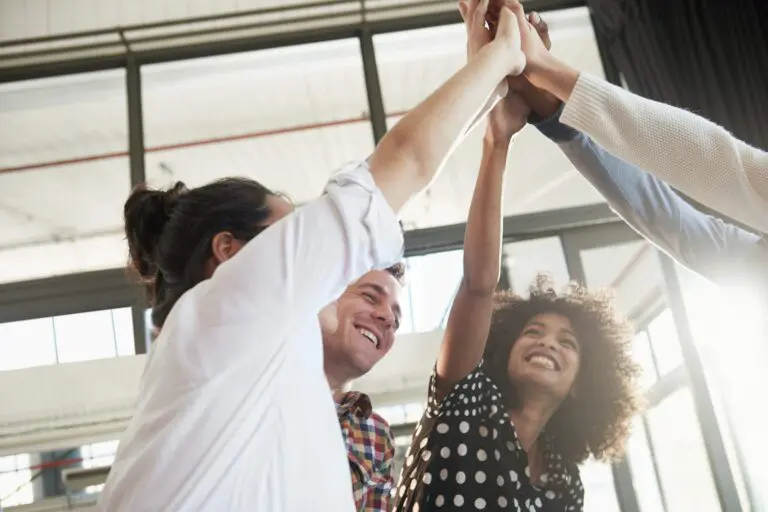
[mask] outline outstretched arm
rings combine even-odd
[[[429,184],[444,164],[498,84],[508,75],[520,73],[525,64],[520,48],[519,30],[514,14],[506,7],[502,11],[496,38],[479,49],[477,54],[467,65],[397,123],[382,140],[370,158],[369,162],[374,179],[389,204],[395,211],[399,211],[406,202]]]
[[[503,182],[509,148],[513,135],[524,127],[530,111],[520,95],[510,92],[490,113],[483,148],[481,163],[470,208],[464,240],[464,273],[459,289],[452,305],[436,366],[436,392],[439,398],[444,397],[454,385],[474,369],[481,360],[489,330],[493,308],[493,295],[499,280],[502,236],[503,202]],[[469,33],[472,29],[470,24],[472,4],[469,9],[462,9]]]
[[[526,76],[534,85],[550,92],[566,103],[562,118],[562,122],[588,135],[612,154],[649,172],[701,203],[764,233],[768,233],[768,153],[750,146],[735,138],[723,128],[701,117],[681,109],[640,97],[625,90],[572,68],[551,55],[540,43],[536,33],[521,23],[522,40],[527,59]],[[522,7],[514,7],[521,17]]]
[[[676,194],[669,185],[633,165],[623,161],[606,151],[585,135],[559,122],[559,114],[536,125],[541,132],[555,142],[583,176],[603,195],[613,210],[639,233],[682,264],[714,281],[724,283],[731,281],[735,274],[742,273],[755,258],[760,237],[722,220],[698,211]]]

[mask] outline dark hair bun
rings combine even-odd
[[[158,270],[156,263],[156,252],[162,233],[176,206],[180,197],[188,191],[183,182],[177,182],[174,187],[166,191],[148,189],[145,185],[139,185],[131,193],[124,206],[125,231],[129,247],[130,264],[138,273],[143,281],[148,282],[154,281]]]

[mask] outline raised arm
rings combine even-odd
[[[511,92],[490,113],[487,130],[483,142],[482,158],[468,217],[464,241],[464,274],[449,314],[443,342],[436,365],[436,389],[438,397],[444,397],[454,385],[474,369],[481,360],[490,326],[493,307],[493,295],[499,280],[501,252],[503,209],[503,182],[510,143],[513,135],[524,127],[529,110],[520,96]],[[462,12],[471,38],[474,5],[470,4],[468,9],[463,8]],[[469,48],[470,62],[474,56]]]
[[[764,233],[768,232],[768,153],[750,146],[735,138],[723,128],[697,115],[675,107],[643,98],[597,78],[581,73],[562,62],[545,50],[529,26],[522,34],[527,60],[526,76],[533,84],[550,92],[566,103],[562,122],[588,135],[612,154],[647,171],[703,204]]]
[[[497,86],[507,75],[520,73],[525,64],[520,48],[519,30],[515,16],[505,7],[502,11],[496,38],[478,49],[477,55],[467,65],[421,103],[402,118],[382,140],[370,158],[371,173],[387,201],[395,211],[399,211],[408,200],[427,186],[442,167]]]
[[[638,232],[680,263],[710,279],[724,284],[732,280],[735,274],[742,273],[752,262],[757,260],[754,256],[759,249],[760,237],[722,220],[705,214],[697,210],[685,201],[664,182],[634,166],[610,154],[585,135],[559,122],[559,113],[535,125],[541,132],[556,143],[577,169],[605,198],[613,210]]]

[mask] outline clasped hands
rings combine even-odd
[[[486,138],[495,143],[508,144],[514,134],[524,127],[532,112],[541,117],[549,117],[558,110],[560,103],[556,97],[537,87],[537,70],[541,68],[549,57],[551,42],[546,24],[536,12],[526,14],[519,0],[460,0],[459,7],[467,32],[467,55],[469,61],[486,45],[495,40],[503,40],[510,48],[510,74],[494,93],[503,97],[489,114],[489,121]]]

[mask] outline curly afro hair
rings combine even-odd
[[[569,284],[561,294],[556,293],[550,278],[540,274],[530,289],[529,299],[509,292],[498,292],[495,298],[495,309],[484,357],[488,373],[500,388],[508,408],[514,409],[520,406],[515,390],[508,376],[508,361],[511,350],[529,320],[541,313],[555,313],[563,315],[571,321],[581,346],[581,367],[574,383],[575,393],[564,400],[545,428],[559,454],[568,462],[579,464],[586,460],[590,454],[599,460],[614,460],[621,456],[633,416],[641,407],[636,383],[639,369],[631,357],[632,326],[614,308],[612,295],[605,292],[590,293],[585,288],[574,283]]]

